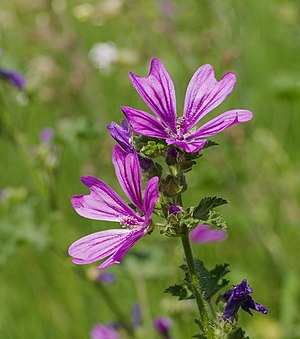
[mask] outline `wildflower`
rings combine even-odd
[[[69,253],[73,258],[74,264],[88,264],[109,257],[106,261],[101,264],[98,268],[103,269],[115,263],[120,263],[123,257],[128,251],[139,239],[147,234],[147,230],[151,223],[151,216],[155,204],[159,197],[157,185],[158,185],[158,177],[153,177],[148,183],[145,190],[144,199],[142,197],[142,177],[138,157],[136,153],[128,153],[124,151],[116,144],[113,151],[112,160],[118,180],[123,190],[137,210],[136,212],[127,204],[123,200],[115,191],[99,179],[90,176],[82,177],[82,181],[92,192],[88,195],[80,195],[72,197],[72,204],[77,213],[84,217],[97,220],[104,220],[120,222],[123,229],[106,230],[88,235],[80,239],[71,245],[69,249]]]
[[[96,324],[92,329],[91,333],[90,335],[91,339],[120,339],[120,337],[114,326],[107,326],[100,324]]]
[[[52,128],[46,127],[47,128],[43,128],[40,132],[40,139],[41,143],[47,144],[48,143],[52,140],[54,133]]]
[[[216,242],[220,242],[226,239],[227,237],[227,232],[224,231],[220,229],[214,229],[209,227],[205,225],[200,224],[190,232],[190,238],[193,242],[201,244],[205,243]]]
[[[127,119],[123,119],[121,123],[122,126],[119,126],[117,123],[113,122],[107,126],[108,129],[111,135],[124,150],[129,153],[134,153],[134,147],[132,143],[132,137],[130,131],[130,127]],[[158,176],[161,174],[157,164],[155,164],[153,160],[142,156],[138,155],[139,162],[142,169],[144,173],[147,172],[149,177]]]
[[[161,318],[156,318],[154,322],[154,327],[159,331],[163,338],[167,339],[171,339],[170,333],[170,329],[172,325],[172,322],[170,318],[166,317],[159,317]]]
[[[24,77],[19,73],[15,71],[9,70],[7,70],[0,68],[0,79],[3,78],[3,79],[8,81],[13,85],[18,88],[22,90],[25,88],[26,82]],[[2,49],[0,47],[0,58],[2,54]]]
[[[226,302],[227,302],[223,313],[223,320],[225,321],[229,320],[232,321],[237,312],[240,307],[251,315],[253,315],[250,309],[255,310],[263,314],[267,314],[268,310],[263,306],[255,302],[250,295],[253,291],[251,287],[247,283],[247,279],[243,279],[241,283],[237,285],[231,290],[227,291],[223,296]]]
[[[132,140],[128,121],[124,118],[121,123],[122,126],[119,126],[117,123],[113,122],[106,127],[109,131],[111,135],[123,149],[129,153],[133,152],[134,148],[132,144]]]
[[[137,304],[135,304],[132,306],[132,310],[131,321],[133,329],[134,329],[138,328],[141,324],[141,310],[139,305]]]
[[[98,276],[98,280],[102,282],[104,284],[111,284],[115,282],[116,280],[116,275],[111,272],[101,272]]]
[[[211,65],[206,64],[201,66],[193,76],[188,86],[185,99],[184,110],[183,116],[178,118],[176,115],[176,101],[174,85],[165,67],[158,59],[154,58],[151,62],[150,71],[148,77],[140,77],[130,73],[130,78],[134,87],[149,107],[155,114],[157,118],[146,112],[126,106],[121,107],[124,113],[132,127],[134,133],[141,134],[151,137],[166,139],[167,144],[175,144],[187,152],[195,152],[203,148],[207,141],[206,137],[209,137],[222,131],[234,124],[251,120],[252,116],[252,111],[237,109],[228,111],[209,121],[196,130],[196,124],[208,113],[223,102],[232,91],[236,82],[236,78],[235,74],[230,72],[225,74],[219,82],[214,78],[214,71]]]

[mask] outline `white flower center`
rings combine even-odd
[[[120,224],[124,227],[128,227],[129,229],[136,228],[138,226],[140,226],[138,221],[135,217],[131,216],[121,216],[120,219]]]

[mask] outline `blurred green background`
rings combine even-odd
[[[0,68],[19,70],[27,79],[26,91],[19,91],[4,81],[0,81],[0,186],[1,190],[0,207],[0,338],[62,338],[89,338],[89,332],[95,323],[108,323],[117,319],[105,298],[109,292],[129,322],[132,305],[137,302],[142,308],[144,323],[137,336],[155,338],[157,334],[150,332],[152,318],[163,315],[173,319],[173,338],[187,338],[198,332],[193,322],[195,310],[191,303],[177,301],[162,292],[164,288],[180,279],[182,275],[177,268],[183,257],[178,239],[164,239],[156,232],[138,243],[120,266],[114,266],[109,270],[116,274],[117,281],[103,290],[99,283],[91,283],[94,265],[75,267],[67,255],[67,247],[80,237],[98,230],[119,226],[80,218],[71,207],[70,196],[87,192],[80,182],[80,175],[96,175],[119,191],[111,162],[111,151],[114,143],[105,127],[113,120],[119,122],[123,118],[120,104],[147,110],[128,79],[128,70],[140,75],[147,75],[151,58],[156,56],[165,64],[175,83],[178,111],[182,110],[186,87],[190,78],[202,63],[213,64],[218,79],[227,71],[234,71],[238,77],[237,85],[232,95],[210,117],[231,108],[244,108],[254,111],[254,119],[249,123],[236,126],[214,138],[221,146],[208,149],[195,168],[187,177],[190,193],[183,196],[185,205],[195,205],[204,195],[224,196],[231,203],[222,209],[228,221],[229,238],[224,243],[193,246],[196,255],[205,260],[210,269],[217,263],[226,262],[231,263],[230,283],[236,284],[246,277],[254,291],[254,299],[270,309],[268,315],[240,313],[240,321],[250,338],[300,338],[299,293],[299,279],[300,212],[299,208],[300,180],[299,172],[300,80],[300,7],[298,1],[262,0],[241,1],[233,0],[155,0],[151,1],[119,0],[84,1],[44,0],[0,0],[0,46],[3,51]],[[40,142],[40,131],[46,127],[53,128],[54,136],[50,142]]]

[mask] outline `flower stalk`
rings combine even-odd
[[[200,320],[202,324],[204,333],[206,334],[208,339],[213,338],[212,336],[208,313],[207,308],[207,304],[204,297],[204,294],[200,285],[200,282],[197,275],[192,251],[189,238],[189,231],[186,227],[182,232],[181,239],[182,245],[184,250],[186,262],[188,267],[189,272],[194,296],[196,300],[197,305],[200,317]],[[180,193],[175,197],[175,203],[182,206],[182,197]]]
[[[195,270],[194,260],[191,248],[189,239],[188,230],[181,236],[182,245],[184,250],[186,261],[188,267],[192,285],[194,296],[196,300],[199,312],[201,322],[203,326],[204,333],[206,334],[208,339],[213,338],[212,336],[207,309],[207,304],[204,298],[202,289],[201,288],[199,280],[197,276],[196,269]]]

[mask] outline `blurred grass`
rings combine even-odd
[[[222,146],[207,150],[203,159],[199,160],[197,170],[188,175],[190,193],[183,198],[186,204],[195,204],[204,195],[222,195],[231,202],[223,211],[228,220],[230,237],[225,243],[195,248],[195,252],[211,266],[222,261],[231,263],[230,281],[233,285],[246,276],[255,292],[254,298],[270,309],[268,316],[240,314],[241,322],[251,338],[300,338],[299,315],[296,311],[299,301],[299,266],[298,259],[299,237],[299,166],[298,135],[300,99],[299,53],[300,9],[296,1],[224,1],[220,0],[202,1],[88,1],[38,0],[33,2],[28,0],[0,1],[0,45],[4,53],[0,60],[1,67],[17,69],[26,76],[28,83],[27,93],[20,93],[1,81],[0,96],[1,131],[0,140],[0,188],[10,189],[10,198],[0,202],[1,277],[0,284],[0,338],[88,338],[91,327],[97,322],[107,323],[115,319],[100,293],[85,279],[79,278],[75,271],[84,272],[89,268],[74,266],[66,254],[69,244],[84,235],[106,227],[106,223],[81,218],[73,212],[69,202],[71,195],[86,192],[80,181],[80,175],[95,175],[118,188],[110,161],[113,144],[106,130],[106,124],[123,119],[119,105],[127,105],[143,109],[145,105],[131,86],[127,71],[147,75],[150,60],[154,55],[164,62],[175,82],[179,113],[182,109],[186,86],[194,71],[203,63],[212,63],[219,79],[224,72],[233,71],[239,76],[235,92],[212,114],[236,107],[251,109],[254,113],[253,122],[232,129],[215,138]],[[174,338],[185,338],[195,333],[196,327],[190,326],[194,310],[182,302],[183,314],[161,291],[179,275],[174,266],[181,263],[182,255],[176,240],[161,239],[155,234],[136,245],[134,252],[154,253],[152,262],[140,263],[131,254],[122,266],[111,268],[118,276],[118,282],[109,288],[129,318],[131,305],[139,300],[135,282],[142,278],[146,280],[152,316],[171,315],[175,323]],[[119,57],[107,71],[94,69],[87,54],[95,43],[112,41],[119,50]],[[54,151],[57,162],[52,168],[38,151],[40,129],[51,126],[55,130]],[[150,267],[140,274],[141,265]]]

